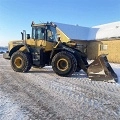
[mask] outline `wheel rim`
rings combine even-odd
[[[66,71],[68,68],[68,61],[66,59],[62,58],[63,59],[59,59],[57,63],[57,68],[61,71]]]
[[[23,63],[23,60],[19,57],[17,57],[14,61],[14,63],[17,68],[21,68]]]

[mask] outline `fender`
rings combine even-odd
[[[74,49],[64,47],[62,48],[55,48],[51,51],[50,58],[51,62],[52,60],[52,59],[55,55],[56,54],[59,52],[66,51],[72,53],[74,56],[75,52]]]
[[[28,52],[27,48],[25,47],[27,46],[23,46],[19,48],[20,49],[18,50],[24,52],[22,51],[27,52]]]
[[[14,47],[10,50],[9,55],[11,57],[13,53],[17,51],[18,50],[28,52],[30,51],[25,47],[27,46],[22,45],[18,45]]]
[[[13,53],[17,51],[18,50],[26,52],[30,52],[29,48],[27,46],[23,45],[18,45],[14,47],[10,50],[9,55],[11,57]]]
[[[18,45],[14,47],[9,51],[9,56],[11,57],[13,53],[20,49],[20,48],[24,46],[25,45]]]

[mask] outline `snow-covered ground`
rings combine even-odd
[[[74,74],[70,77],[61,77],[57,75],[53,72],[52,68],[47,66],[47,67],[40,69],[33,68],[27,73],[20,73],[14,72],[11,68],[9,61],[2,58],[2,55],[0,55],[0,120],[120,120],[120,86],[119,84],[103,82],[99,81],[91,81],[83,71]],[[111,65],[117,74],[120,82],[120,64],[111,63]]]

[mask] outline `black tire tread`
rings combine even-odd
[[[63,51],[58,53],[53,57],[52,62],[52,67],[55,73],[61,76],[66,77],[70,76],[74,73],[77,68],[77,63],[76,59],[72,53],[65,51]],[[68,56],[71,61],[71,64],[72,66],[69,72],[65,74],[61,74],[57,71],[56,70],[55,68],[54,70],[55,64],[54,66],[55,62],[55,61],[58,56],[62,56],[63,55]]]
[[[27,72],[31,69],[32,63],[31,56],[27,51],[26,53],[19,51],[18,51],[14,53],[13,54],[11,58],[11,66],[14,71],[19,72]],[[22,56],[24,60],[25,64],[25,67],[24,65],[22,69],[17,69],[14,67],[12,59],[15,59],[13,58],[17,56]]]

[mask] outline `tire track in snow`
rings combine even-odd
[[[13,106],[13,109],[15,106],[13,105],[17,104],[18,108],[17,109],[19,108],[23,114],[24,116],[24,120],[27,116],[28,119],[49,119],[53,120],[53,119],[57,120],[57,119],[61,120],[65,118],[60,116],[52,109],[54,108],[49,108],[48,104],[47,106],[43,101],[41,101],[46,95],[49,99],[48,100],[51,98],[48,93],[40,88],[39,88],[34,85],[27,83],[22,76],[20,76],[14,72],[10,72],[7,74],[3,72],[0,72],[1,75],[6,77],[3,78],[5,79],[0,80],[0,82],[2,86],[0,87],[0,91],[4,92],[4,95],[7,95],[10,99],[11,97],[10,101]],[[9,120],[9,116],[14,117],[15,120],[15,118],[13,114],[10,114],[10,109],[7,108],[3,111],[8,111],[8,118]],[[6,118],[6,114],[2,113],[1,112],[2,118]],[[16,114],[18,117],[18,119],[21,119],[19,115],[20,114],[16,112]],[[35,99],[37,94],[40,98]],[[41,94],[38,93],[39,92],[41,92]],[[43,96],[41,97],[40,95],[41,95]],[[8,103],[4,104],[6,105]],[[2,119],[5,120],[7,119]],[[5,107],[7,106],[3,106]]]
[[[57,76],[51,69],[42,69],[38,72],[33,70],[33,69],[28,73],[19,73],[13,72],[9,66],[3,67],[5,66],[0,66],[0,85],[1,83],[0,89],[9,99],[14,104],[19,106],[24,118],[37,119],[45,118],[47,119],[46,115],[48,114],[50,116],[47,118],[56,119],[71,119],[88,119],[88,118],[92,120],[102,119],[111,120],[119,120],[120,118],[120,98],[119,94],[120,88],[118,85],[107,83],[92,81],[85,77],[86,76],[82,73],[78,73],[77,72],[78,76],[74,75],[72,77],[66,78]],[[83,74],[83,78],[79,78],[79,74]],[[6,66],[10,63],[5,62]],[[48,111],[47,113],[46,110],[50,111],[50,115]],[[20,118],[19,116],[18,114],[18,118]],[[4,59],[3,62],[4,64]]]
[[[72,103],[74,100],[75,105],[76,103],[77,105],[71,107],[76,107],[78,110],[84,104],[88,107],[86,108],[90,107],[88,108],[92,107],[96,109],[99,107],[99,109],[106,111],[107,114],[115,116],[119,116],[119,112],[117,112],[117,110],[119,111],[119,107],[117,103],[119,102],[120,104],[119,99],[120,97],[118,96],[115,97],[114,93],[113,92],[111,96],[111,92],[100,89],[100,87],[98,88],[96,92],[96,88],[89,87],[81,88],[81,86],[77,86],[76,84],[71,83],[67,81],[69,84],[65,84],[65,82],[61,84],[60,81],[60,79],[56,81],[53,76],[47,76],[46,78],[46,74],[44,75],[38,75],[42,73],[36,73],[35,76],[33,74],[33,78],[35,78],[35,81],[32,82],[40,83],[42,87],[45,87],[47,91],[47,89],[51,89],[53,90],[53,94],[55,94],[55,92],[64,98],[63,99],[63,100],[67,101],[67,103],[71,100]],[[110,107],[107,110],[107,107],[112,105],[114,103],[115,103],[114,105],[116,109],[112,112],[112,107],[111,108],[111,113],[108,111],[110,111]],[[116,102],[114,101],[108,100],[111,98],[113,98],[113,96],[116,100]],[[26,73],[29,74],[27,77],[32,77],[32,73]],[[69,78],[62,78],[61,82],[62,81],[64,81]],[[105,83],[105,85],[110,85],[109,83]],[[68,98],[65,99],[65,97],[66,97]],[[83,84],[82,84],[83,86],[85,85]],[[70,102],[69,106],[71,104]],[[88,91],[91,90],[90,92]]]

